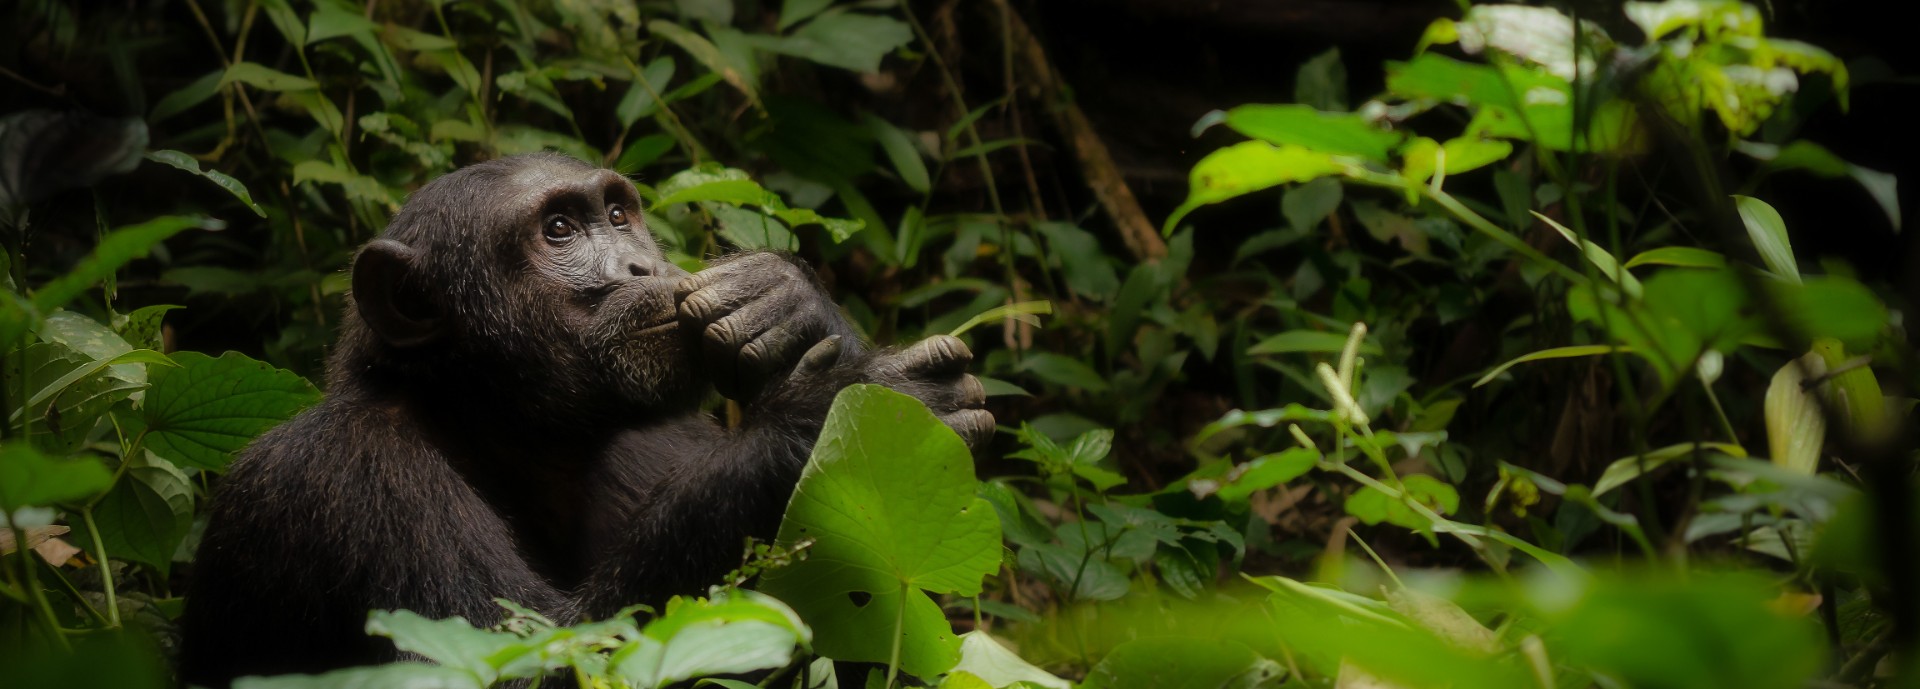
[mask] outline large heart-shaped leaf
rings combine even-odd
[[[999,567],[1001,552],[999,523],[989,503],[976,497],[971,457],[963,442],[917,400],[876,385],[855,385],[839,393],[789,506],[778,539],[785,548],[809,539],[814,541],[807,560],[767,575],[761,588],[791,605],[816,632],[816,650],[836,659],[885,663],[897,657],[899,668],[923,678],[949,671],[959,659],[959,641],[929,593],[978,595],[982,578]]]
[[[233,454],[263,432],[291,418],[295,413],[319,400],[319,393],[303,377],[231,351],[216,359],[197,352],[182,352],[172,355],[180,368],[156,367],[149,371],[151,384],[141,412],[148,427],[147,446],[166,459],[204,469],[223,471]]]

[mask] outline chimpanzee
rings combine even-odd
[[[942,335],[901,350],[867,350],[803,263],[774,253],[745,253],[692,276],[665,259],[641,219],[635,187],[623,176],[552,153],[499,159],[461,169],[423,186],[353,262],[351,303],[329,366],[327,399],[252,443],[222,480],[198,555],[183,622],[183,679],[218,687],[241,675],[311,672],[396,659],[391,643],[363,633],[369,610],[405,608],[435,618],[458,615],[483,626],[503,617],[495,598],[511,599],[560,622],[608,616],[631,603],[659,603],[673,594],[697,594],[738,564],[747,537],[771,538],[836,391],[853,382],[878,382],[919,398],[972,445],[994,430],[980,383],[964,371],[972,356],[960,341]],[[700,407],[714,388],[744,405],[738,428],[723,428]]]

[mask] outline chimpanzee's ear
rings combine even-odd
[[[409,277],[414,269],[417,252],[405,244],[390,239],[377,239],[362,248],[352,266],[352,293],[359,315],[379,338],[397,347],[413,347],[435,341],[444,331],[444,319],[439,310]]]

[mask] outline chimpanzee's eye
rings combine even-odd
[[[564,216],[555,215],[549,218],[544,229],[545,236],[553,240],[564,240],[569,239],[573,236],[575,229],[573,222]]]
[[[628,224],[628,219],[627,215],[622,207],[615,205],[610,208],[608,214],[609,221],[616,226],[624,226]]]

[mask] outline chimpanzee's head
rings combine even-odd
[[[621,175],[557,154],[536,154],[496,160],[463,168],[433,181],[414,192],[383,235],[363,248],[354,263],[352,285],[357,317],[349,313],[333,381],[337,384],[358,374],[340,369],[356,367],[389,384],[488,398],[464,400],[472,405],[497,405],[547,421],[573,423],[683,407],[697,401],[705,386],[691,370],[688,344],[677,328],[673,288],[688,273],[666,260],[643,221],[635,187]]]

